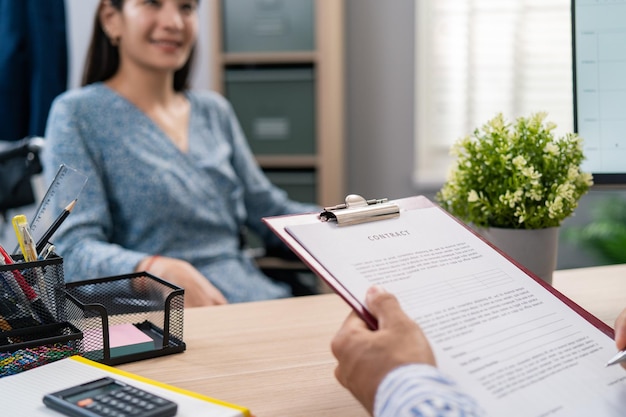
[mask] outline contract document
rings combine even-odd
[[[276,217],[263,219],[298,255],[372,326],[377,325],[365,306],[365,292],[376,283],[397,296],[405,312],[421,326],[431,343],[440,369],[457,381],[464,390],[475,398],[491,416],[626,416],[626,371],[619,366],[605,367],[607,360],[614,355],[616,350],[609,327],[524,269],[443,210],[423,197],[397,200],[402,210],[397,218],[344,226],[331,222],[321,222],[315,214]]]

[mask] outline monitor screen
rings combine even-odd
[[[584,140],[584,151],[586,159],[582,169],[592,173],[596,184],[626,184],[626,0],[572,0],[572,27],[574,90],[574,129]]]

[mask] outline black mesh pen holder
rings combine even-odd
[[[65,288],[63,270],[63,259],[53,253],[48,259],[24,263],[22,256],[12,256],[15,263],[0,266],[0,377],[14,374],[73,355],[82,353],[82,332],[68,321],[64,310],[65,298]]]
[[[145,272],[102,278],[65,284],[66,306],[65,310],[69,322],[78,328],[83,334],[83,357],[110,365],[115,365],[184,351],[186,347],[183,341],[184,289]]]

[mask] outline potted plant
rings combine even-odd
[[[436,198],[440,205],[454,216],[478,229],[488,240],[545,280],[551,282],[552,272],[556,265],[556,248],[558,240],[558,226],[574,212],[582,195],[586,193],[593,182],[591,174],[581,171],[581,164],[584,159],[581,138],[571,132],[559,138],[554,135],[555,123],[546,122],[546,113],[536,113],[526,117],[517,118],[514,123],[506,121],[502,114],[498,114],[471,134],[457,141],[450,150],[456,160],[443,187],[438,192]],[[549,259],[548,264],[534,268],[529,263],[537,259],[541,253],[536,242],[524,243],[527,239],[548,240]],[[507,237],[510,230],[534,231],[530,233],[517,233],[525,236]],[[526,238],[529,234],[542,236]]]

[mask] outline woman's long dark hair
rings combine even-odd
[[[87,85],[95,82],[104,81],[112,77],[118,70],[120,61],[118,47],[113,45],[103,29],[99,16],[99,7],[94,20],[93,32],[87,55],[83,74],[82,85]],[[189,77],[193,63],[193,59],[195,54],[195,46],[194,46],[187,61],[184,66],[175,72],[174,77],[173,86],[175,91],[182,91],[189,88]],[[124,0],[109,0],[112,6],[121,12]]]

